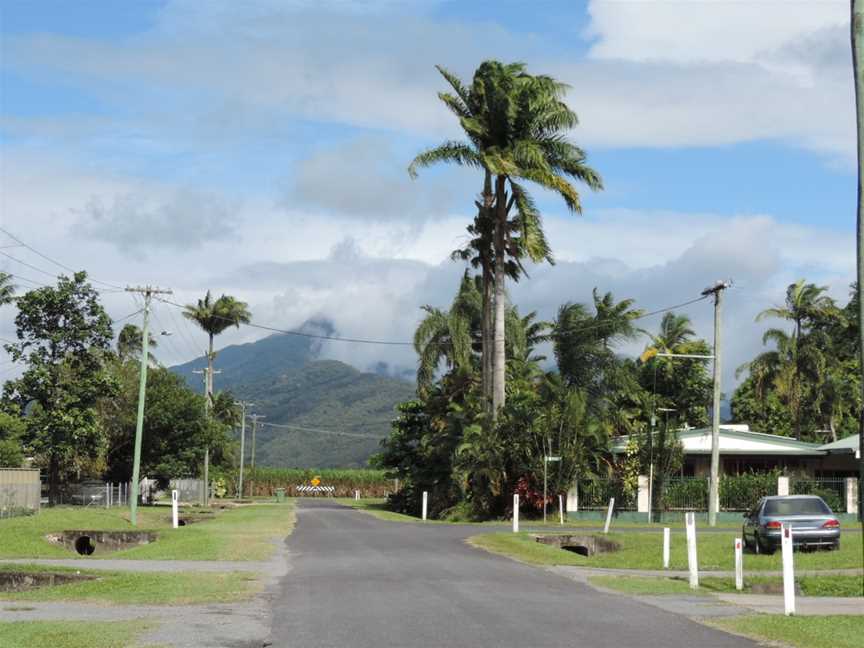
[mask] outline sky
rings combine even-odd
[[[31,248],[0,235],[1,270],[14,273],[20,290],[51,281],[62,266],[85,269],[99,282],[107,310],[118,321],[140,308],[132,295],[108,287],[147,284],[170,288],[177,303],[190,303],[210,290],[248,301],[255,323],[292,330],[312,318],[329,318],[340,336],[409,342],[424,304],[447,307],[465,267],[448,256],[465,241],[481,180],[474,171],[451,168],[429,169],[412,181],[405,169],[417,151],[460,136],[459,126],[435,95],[446,88],[436,63],[468,80],[483,60],[522,61],[532,73],[550,74],[572,86],[566,98],[581,120],[569,137],[587,151],[588,161],[604,178],[604,192],[580,188],[585,212],[577,217],[552,195],[536,191],[557,264],[536,266],[509,293],[521,310],[551,320],[562,303],[588,301],[595,286],[650,311],[689,301],[718,279],[733,279],[724,307],[724,385],[735,385],[735,369],[762,349],[758,311],[782,302],[786,286],[800,277],[824,286],[844,304],[854,275],[855,139],[848,1],[838,0],[612,2],[376,0],[201,0],[59,1],[0,0],[0,225]],[[154,326],[174,334],[159,338],[158,358],[169,365],[199,356],[207,341],[168,304],[156,303]],[[384,362],[395,374],[415,368],[411,347],[328,342],[322,352],[364,370]],[[713,316],[710,301],[683,307],[699,334],[711,340]],[[266,333],[246,327],[221,335],[220,344],[250,342]],[[13,309],[0,309],[0,337],[14,338]],[[0,353],[0,379],[18,370]],[[621,350],[635,355],[646,345],[641,338]],[[645,329],[657,329],[658,317],[640,322]]]

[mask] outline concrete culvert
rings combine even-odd
[[[580,545],[565,545],[561,547],[561,548],[567,551],[571,552],[587,557],[591,555],[588,547]]]
[[[186,520],[182,519],[178,519],[178,526],[181,527],[186,526],[187,523]]]
[[[90,537],[85,535],[77,538],[74,544],[75,551],[80,555],[84,555],[88,556],[94,554],[95,548]]]

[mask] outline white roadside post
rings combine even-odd
[[[685,514],[686,534],[688,558],[689,582],[691,589],[698,589],[698,563],[696,539],[695,515],[692,511]]]
[[[360,499],[360,492],[359,490],[355,490],[355,501],[359,501]]]
[[[604,528],[604,534],[608,534],[612,516],[614,508],[615,498],[611,497],[609,502],[607,514],[605,523]]]
[[[793,556],[793,543],[792,530],[790,526],[783,524],[781,527],[781,543],[783,575],[784,607],[786,616],[791,616],[795,614],[795,590]]]
[[[172,490],[172,527],[176,529],[179,525],[178,495],[178,490]]]
[[[734,542],[735,556],[735,584],[736,590],[740,591],[743,590],[743,553],[742,538],[735,538]]]
[[[663,568],[668,570],[670,561],[670,530],[668,527],[663,529]]]
[[[106,492],[105,494],[106,508],[110,508],[111,502],[111,494],[110,483],[106,483]]]
[[[558,496],[559,504],[559,520],[561,525],[565,524],[564,523],[563,496],[559,494]]]
[[[519,495],[514,493],[513,500],[513,515],[512,522],[513,532],[518,534],[519,530]]]
[[[428,502],[428,492],[423,490],[422,499],[422,520],[425,521],[427,520]]]

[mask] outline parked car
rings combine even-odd
[[[744,514],[745,520],[742,530],[742,538],[745,545],[756,553],[772,553],[781,545],[781,525],[788,525],[792,531],[793,546],[838,549],[840,542],[840,522],[825,502],[819,496],[799,495],[797,496],[775,496],[763,497],[751,511]]]

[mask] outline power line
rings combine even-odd
[[[3,227],[0,227],[0,232],[2,232],[21,246],[29,250],[38,256],[61,268],[70,272],[74,273],[77,271],[72,268],[51,258],[25,243]],[[115,289],[124,290],[121,286],[116,285],[93,278],[91,278],[91,281],[108,286]]]
[[[273,332],[309,338],[344,342],[368,344],[392,346],[413,346],[413,342],[391,341],[356,338],[347,338],[343,337],[313,334],[267,326],[253,323],[246,323],[240,322],[241,325],[268,331]],[[158,300],[176,307],[185,309],[185,306],[165,299]],[[234,319],[217,315],[212,315],[212,317],[236,324]]]
[[[645,313],[635,317],[629,318],[628,322],[639,320],[685,307],[706,299],[711,295],[705,295],[682,303]],[[608,328],[611,323],[599,323],[574,329],[572,328],[567,328],[563,330],[568,333],[579,333],[585,331],[601,328]]]
[[[185,344],[187,344],[192,351],[192,355],[193,359],[203,355],[198,353],[198,348],[191,336],[189,325],[185,317],[180,317],[180,322],[182,326],[178,325],[177,320],[174,315],[174,310],[169,308],[167,311],[172,322],[175,328],[183,339]]]
[[[359,434],[346,432],[318,429],[286,424],[278,424],[266,422],[262,422],[261,425],[277,428],[282,428],[304,432],[335,435],[366,439],[379,440],[386,437]]]

